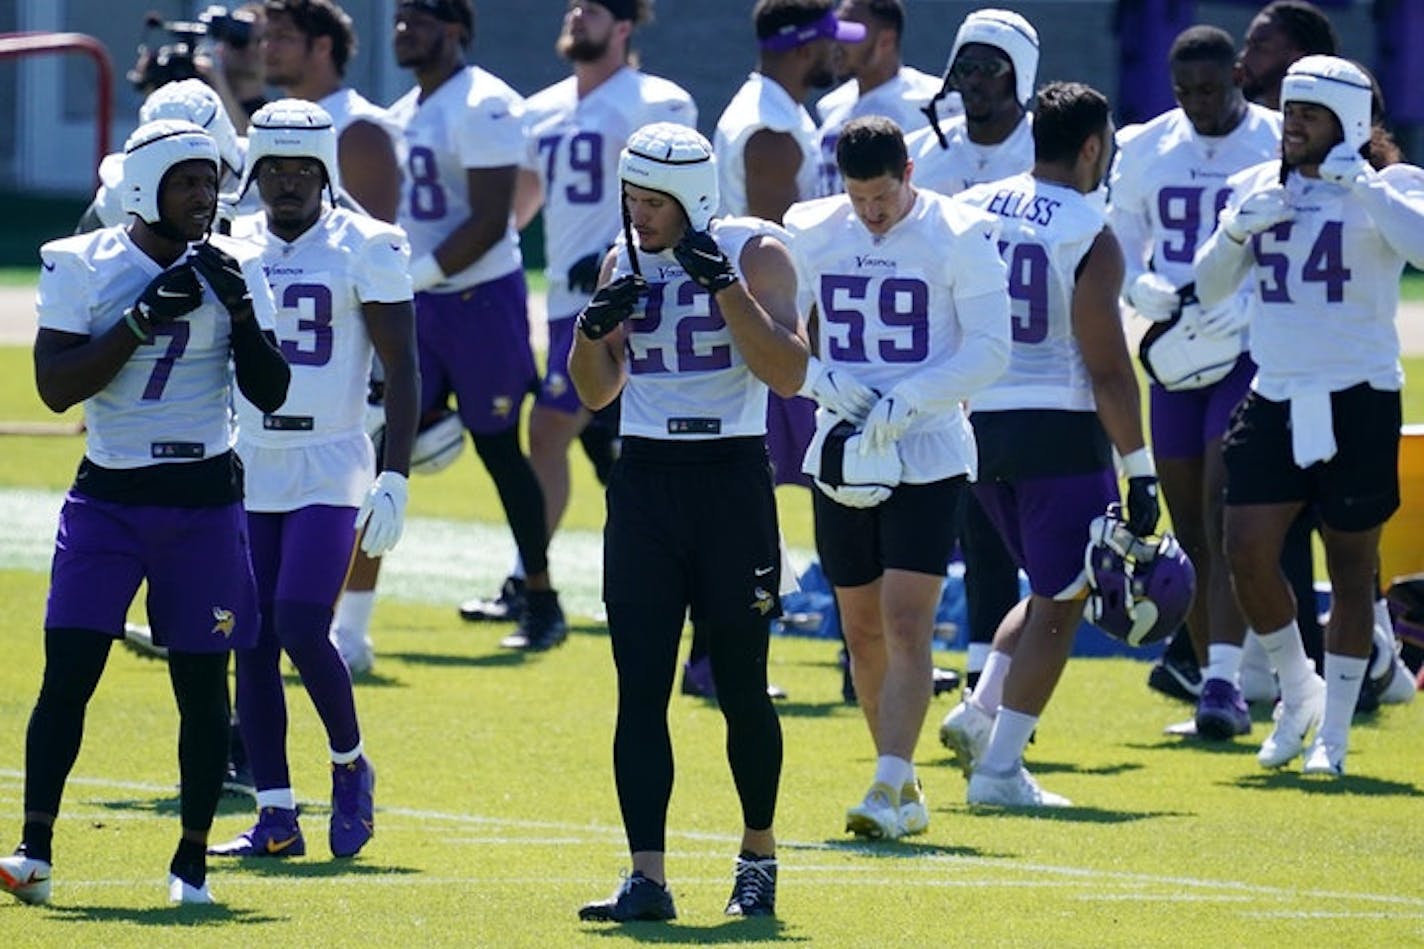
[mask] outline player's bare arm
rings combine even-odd
[[[521,231],[532,221],[542,206],[544,197],[542,184],[537,172],[527,169],[521,168],[518,173],[513,204],[516,228]]]
[[[1110,439],[1121,455],[1125,456],[1143,447],[1145,443],[1142,429],[1138,383],[1124,337],[1118,299],[1125,269],[1121,247],[1110,229],[1105,228],[1098,235],[1089,251],[1075,287],[1072,305],[1073,330],[1086,368],[1090,376],[1098,415]]]
[[[388,134],[374,123],[357,120],[344,130],[338,144],[339,166],[342,185],[369,215],[390,223],[395,222],[400,199],[401,173],[393,144]]]
[[[591,339],[580,331],[575,331],[568,364],[569,374],[583,404],[596,411],[610,404],[620,393],[627,379],[626,348],[628,325],[626,321],[598,339]],[[604,258],[597,289],[601,290],[611,284],[617,251],[612,249]]]
[[[140,340],[122,320],[98,338],[43,328],[38,331],[33,350],[37,389],[44,404],[56,413],[62,412],[100,392],[108,385],[138,347]]]
[[[366,302],[362,304],[362,314],[368,335],[384,370],[384,407],[386,424],[384,438],[384,468],[407,475],[418,421],[419,409],[419,374],[416,353],[414,306],[409,300],[395,303]]]
[[[748,215],[779,223],[792,203],[800,199],[796,175],[803,159],[801,149],[792,135],[761,128],[748,139],[744,152],[744,158]]]
[[[491,168],[467,169],[470,215],[439,245],[434,254],[444,274],[457,274],[477,261],[502,238],[506,231],[511,211],[517,176],[517,166],[510,165]]]
[[[733,284],[717,294],[717,302],[739,351],[753,373],[779,395],[787,398],[796,394],[805,376],[808,344],[800,330],[796,306],[796,275],[789,253],[780,241],[765,235],[750,240],[743,249],[740,262],[745,281]]]

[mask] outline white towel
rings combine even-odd
[[[1338,449],[1333,432],[1333,419],[1330,392],[1317,390],[1295,394],[1290,399],[1290,422],[1292,433],[1292,448],[1295,463],[1302,468],[1331,459]]]

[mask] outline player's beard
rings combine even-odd
[[[1247,101],[1259,103],[1267,90],[1274,88],[1279,88],[1285,76],[1288,66],[1283,65],[1273,69],[1268,73],[1260,77],[1247,78],[1242,85],[1242,92]]]
[[[609,37],[604,37],[601,41],[589,37],[579,38],[563,35],[556,44],[556,50],[562,57],[571,62],[596,62],[606,55],[610,41]]]

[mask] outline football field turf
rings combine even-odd
[[[601,503],[584,463],[578,462],[568,545],[555,551],[553,568],[581,614],[566,645],[544,656],[511,655],[496,644],[509,627],[464,625],[452,608],[457,596],[492,590],[510,555],[491,487],[469,452],[454,469],[412,484],[412,530],[375,617],[376,669],[356,686],[366,745],[378,772],[376,837],[356,860],[332,860],[325,837],[330,786],[322,731],[298,682],[288,669],[292,767],[309,852],[295,861],[212,862],[210,880],[222,907],[166,907],[163,880],[177,833],[176,718],[163,665],[116,648],[89,712],[87,732],[56,830],[54,905],[43,909],[0,900],[0,939],[20,946],[291,945],[608,946],[644,943],[842,946],[1109,946],[1268,945],[1391,946],[1424,944],[1424,700],[1358,721],[1343,781],[1260,770],[1254,752],[1270,728],[1268,708],[1255,708],[1251,739],[1210,747],[1161,734],[1190,711],[1145,689],[1146,665],[1128,660],[1074,660],[1029,749],[1028,765],[1047,787],[1078,805],[1049,815],[966,807],[964,781],[936,740],[950,697],[933,702],[916,757],[932,814],[928,834],[903,843],[858,843],[842,833],[845,809],[863,795],[875,762],[859,712],[841,703],[833,642],[781,637],[772,642],[770,678],[791,694],[780,706],[786,753],[778,812],[781,870],[777,921],[723,918],[740,818],[723,753],[724,727],[714,704],[675,695],[670,710],[678,768],[669,821],[668,874],[680,916],[675,923],[612,927],[577,922],[578,905],[611,892],[628,863],[611,775],[614,681],[606,634],[593,616]],[[41,627],[54,509],[82,449],[77,437],[5,437],[0,439],[0,599],[6,649],[0,669],[0,849],[14,844],[20,831],[24,730],[42,670]],[[24,350],[0,349],[0,417],[40,419]],[[213,839],[227,839],[252,823],[250,803],[225,798]],[[811,546],[803,494],[783,498],[792,546]],[[962,655],[939,654],[939,664],[962,668]]]

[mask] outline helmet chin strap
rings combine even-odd
[[[633,274],[638,277],[642,276],[637,254],[637,247],[634,241],[631,216],[628,210],[625,198],[625,190],[620,182],[620,205],[624,237],[628,252],[628,256]]]

